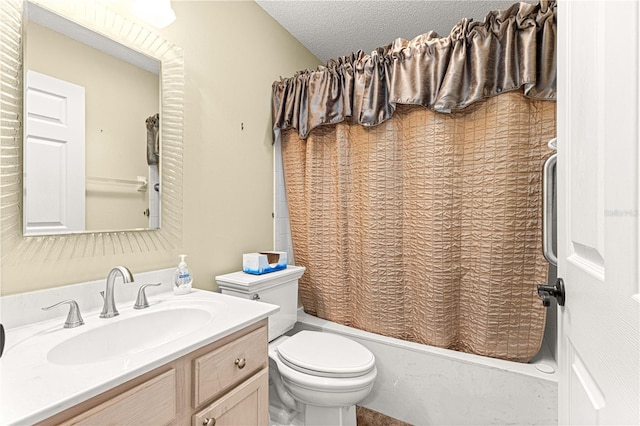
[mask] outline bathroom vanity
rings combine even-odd
[[[65,425],[145,424],[163,425],[174,424],[212,425],[217,422],[235,424],[268,425],[267,326],[265,319],[255,324],[129,381],[112,389],[49,418],[38,424],[46,425],[61,424]]]
[[[6,350],[0,360],[0,424],[165,424],[210,426],[217,423],[268,425],[268,398],[267,317],[279,309],[275,306],[195,289],[191,294],[176,296],[169,292],[149,297],[150,308],[135,311],[128,302],[126,307],[119,307],[120,315],[109,319],[98,318],[98,310],[84,313],[85,325],[68,329],[63,328],[64,316],[7,330]]]

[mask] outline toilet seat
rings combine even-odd
[[[354,378],[366,375],[375,368],[375,357],[366,347],[350,339],[334,334],[304,330],[287,339],[278,345],[277,350],[279,360],[287,366],[295,371],[317,377],[336,378]]]

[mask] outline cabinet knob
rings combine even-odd
[[[216,422],[216,419],[214,418],[205,418],[202,424],[204,425],[202,426],[215,426]]]
[[[239,369],[243,369],[244,368],[246,364],[246,360],[243,358],[239,358],[235,360],[235,364]]]

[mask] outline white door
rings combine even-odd
[[[558,237],[559,277],[563,277],[566,288],[566,305],[559,309],[558,353],[559,373],[559,424],[640,424],[639,326],[640,320],[640,291],[638,277],[639,118],[639,6],[637,1],[580,1],[560,0],[558,7]]]
[[[29,70],[25,81],[24,163],[24,235],[57,234],[85,231],[85,94],[84,87]]]

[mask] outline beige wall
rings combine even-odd
[[[137,192],[136,186],[99,183],[89,178],[96,177],[135,180],[137,176],[148,177],[148,166],[146,160],[146,118],[159,111],[159,77],[154,74],[30,21],[26,29],[24,61],[25,69],[32,70],[85,87],[86,175],[88,179],[86,187],[86,230],[110,230],[148,228],[148,219],[142,213],[148,206],[148,192]]]
[[[214,276],[240,269],[242,253],[267,249],[273,247],[273,155],[271,142],[270,95],[272,82],[282,76],[290,76],[297,70],[317,67],[319,61],[294,39],[253,1],[172,1],[178,20],[159,32],[162,36],[183,49],[185,62],[184,169],[184,228],[183,249],[174,251],[154,251],[122,256],[100,255],[80,258],[69,261],[32,264],[26,258],[24,264],[2,265],[2,294],[12,294],[105,277],[111,266],[125,264],[135,273],[178,265],[178,253],[186,253],[198,288],[215,289]]]

